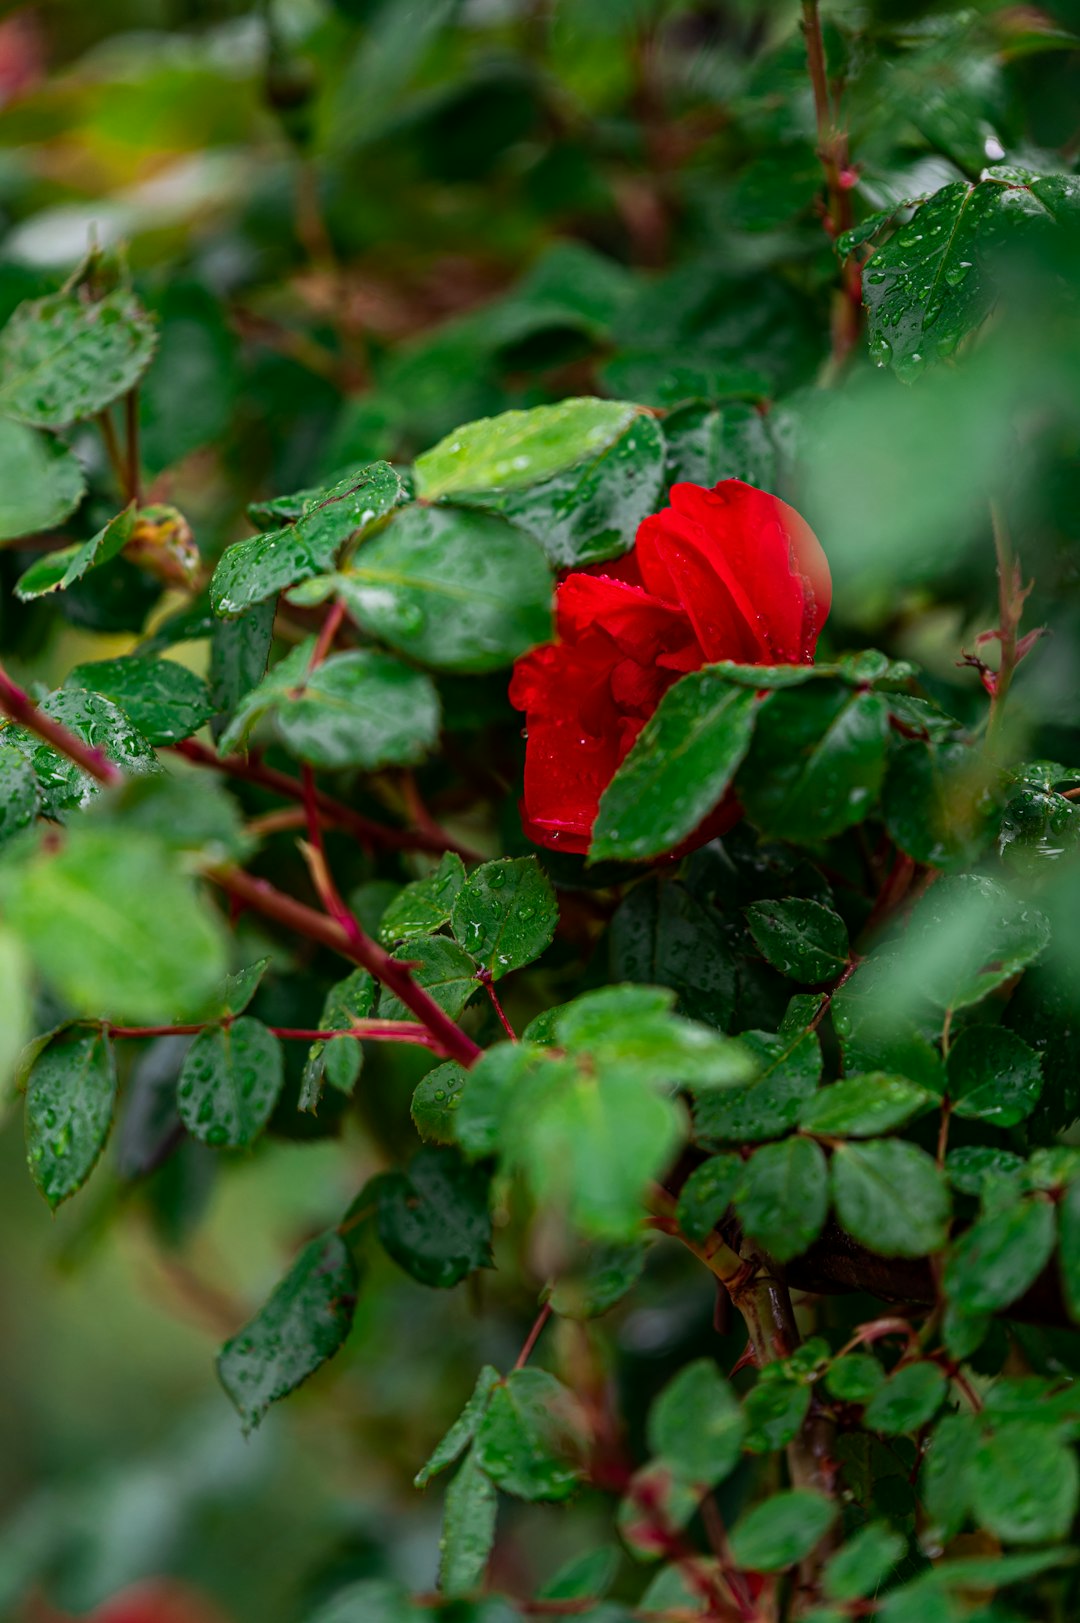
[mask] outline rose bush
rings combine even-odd
[[[666,691],[684,674],[720,660],[763,665],[811,662],[831,601],[831,580],[825,555],[814,533],[795,510],[776,497],[734,478],[708,489],[684,482],[670,489],[670,506],[642,521],[630,552],[617,559],[566,574],[556,592],[557,641],[533,650],[516,663],[510,690],[511,703],[526,714],[523,816],[528,834],[539,844],[578,853],[587,851],[601,795]],[[724,831],[736,813],[729,809],[710,817],[699,832],[702,839]]]

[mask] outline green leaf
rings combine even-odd
[[[325,1603],[305,1615],[304,1623],[422,1623],[423,1613],[414,1607],[408,1594],[401,1585],[387,1580],[373,1579],[356,1582],[339,1591]],[[517,1623],[513,1618],[500,1623]]]
[[[538,958],[551,942],[558,920],[558,909],[551,883],[534,856],[488,862],[471,873],[453,900],[450,925],[460,945],[496,980]]]
[[[75,1026],[61,1031],[35,1056],[26,1083],[26,1137],[28,1164],[35,1183],[53,1209],[84,1185],[106,1142],[112,1120],[117,1088],[115,1061],[111,1043],[102,1029]]]
[[[360,767],[369,771],[387,765],[411,764],[419,760],[435,741],[439,727],[439,702],[431,679],[384,653],[363,649],[332,655],[311,669],[312,642],[303,642],[274,667],[264,680],[242,700],[220,745],[224,751],[236,746],[260,717],[271,712],[275,733],[292,753],[312,765],[330,768]]]
[[[75,666],[65,679],[64,690],[85,690],[102,695],[118,706],[150,744],[167,745],[180,741],[198,730],[214,711],[208,688],[203,679],[175,661],[138,656],[129,656]]]
[[[378,1176],[373,1190],[377,1204],[376,1220],[379,1237],[388,1254],[418,1282],[434,1288],[450,1288],[476,1269],[491,1266],[491,1220],[489,1212],[489,1176],[485,1170],[468,1165],[456,1150],[432,1146],[419,1150],[406,1171],[393,1171]]]
[[[682,678],[664,696],[602,796],[589,852],[593,862],[609,858],[640,859],[656,856],[682,842],[722,798],[749,747],[758,703],[754,692],[731,685],[707,667]]]
[[[88,540],[45,555],[26,570],[15,585],[15,594],[24,602],[56,590],[65,589],[79,580],[91,569],[109,562],[121,552],[133,535],[137,517],[136,506],[132,503]]]
[[[0,982],[5,988],[5,1019],[0,1024],[0,1114],[6,1114],[7,1107],[12,1102],[16,1077],[21,1062],[24,1067],[28,1058],[23,1047],[30,1041],[34,1000],[29,964],[20,944],[11,930],[0,926]]]
[[[598,1599],[608,1591],[615,1580],[621,1561],[619,1548],[611,1544],[599,1546],[570,1559],[545,1581],[538,1593],[538,1598],[544,1600]],[[603,1623],[596,1613],[585,1613],[596,1623]],[[612,1619],[610,1623],[618,1623],[618,1619]]]
[[[456,1138],[457,1111],[469,1074],[456,1062],[448,1061],[428,1072],[414,1090],[411,1107],[411,1116],[420,1136],[426,1143],[453,1144]]]
[[[776,1571],[793,1565],[811,1552],[830,1527],[837,1513],[834,1505],[820,1494],[801,1490],[789,1490],[774,1494],[742,1516],[731,1532],[732,1557],[739,1567],[753,1571]]]
[[[859,1600],[876,1592],[902,1560],[907,1550],[907,1540],[903,1534],[883,1522],[874,1522],[865,1526],[830,1557],[825,1566],[822,1578],[824,1592],[829,1599],[841,1602]]]
[[[18,868],[0,872],[0,889],[6,922],[14,928],[37,966],[76,1011],[127,1023],[197,1020],[212,1008],[227,966],[222,928],[164,842],[142,832],[80,827],[69,832],[60,851],[40,850]]]
[[[84,692],[60,690],[49,695],[38,707],[47,716],[63,724],[78,737],[99,750],[126,773],[136,777],[161,770],[151,746],[120,708],[105,698]],[[8,726],[0,734],[5,745],[15,748],[30,762],[37,780],[43,814],[58,819],[63,812],[79,809],[101,790],[97,780],[30,730],[19,726]]]
[[[810,1385],[792,1380],[761,1378],[743,1400],[743,1411],[748,1429],[742,1445],[748,1452],[765,1454],[783,1448],[797,1436],[808,1411],[811,1399]]]
[[[533,536],[556,568],[577,567],[627,551],[642,520],[660,505],[664,462],[664,434],[655,418],[638,413],[618,439],[570,466],[529,487],[462,496],[461,501],[498,513]]]
[[[977,1418],[969,1413],[948,1414],[936,1424],[919,1476],[919,1490],[928,1518],[926,1536],[943,1545],[949,1542],[963,1526],[971,1504],[973,1462],[980,1443],[981,1430]]]
[[[891,1436],[914,1432],[929,1421],[939,1409],[947,1394],[948,1382],[943,1370],[936,1364],[925,1360],[902,1364],[877,1389],[868,1402],[863,1417],[863,1424],[867,1429]]]
[[[918,1147],[892,1138],[863,1144],[842,1144],[835,1150],[831,1164],[833,1192],[838,1217],[846,1231],[878,1255],[920,1257],[939,1249],[945,1243],[950,1205],[947,1187],[932,1158]]]
[[[437,1446],[428,1460],[414,1478],[414,1486],[424,1488],[431,1478],[453,1463],[472,1443],[481,1420],[487,1409],[492,1391],[502,1379],[497,1370],[486,1364],[480,1371],[473,1391],[464,1409]]]
[[[1000,1179],[1010,1180],[1025,1171],[1025,1164],[1021,1157],[1010,1151],[982,1146],[966,1146],[949,1152],[946,1158],[945,1171],[954,1188],[964,1194],[980,1197],[986,1187]]]
[[[987,178],[974,185],[962,180],[948,183],[917,208],[913,216],[873,256],[863,274],[863,295],[868,314],[869,353],[878,366],[890,365],[903,381],[912,381],[930,360],[952,356],[962,338],[982,322],[992,305],[993,293],[982,263],[987,245],[1022,218],[1047,212],[1028,189]]]
[[[731,1205],[743,1179],[744,1163],[738,1155],[713,1155],[692,1172],[680,1191],[676,1213],[676,1219],[682,1232],[691,1240],[701,1244],[722,1219]]]
[[[1059,1207],[1060,1246],[1059,1263],[1063,1294],[1067,1309],[1074,1322],[1080,1322],[1080,1179],[1069,1184],[1062,1197]]]
[[[403,887],[385,909],[379,924],[379,939],[388,946],[419,936],[431,934],[450,922],[454,902],[467,878],[462,858],[456,852],[445,852],[437,867],[428,875]]]
[[[797,689],[774,692],[760,706],[754,740],[735,787],[752,820],[765,834],[803,844],[816,844],[865,819],[873,809],[884,775],[889,726],[888,699],[881,693],[816,682]]]
[[[85,494],[86,482],[81,462],[62,443],[14,421],[0,417],[0,543],[59,526],[77,507]]]
[[[232,620],[217,621],[212,631],[209,675],[208,679],[213,703],[219,715],[214,727],[215,738],[225,731],[229,716],[244,696],[252,690],[265,674],[273,636],[275,605],[272,601],[254,607]]]
[[[497,1506],[497,1494],[492,1482],[477,1464],[474,1451],[470,1450],[451,1483],[446,1496],[440,1544],[439,1589],[450,1598],[468,1595],[480,1586],[494,1541]]]
[[[1030,1114],[1038,1101],[1043,1086],[1041,1056],[1012,1031],[998,1026],[973,1026],[962,1032],[950,1050],[947,1062],[948,1093],[956,1115],[986,1121],[1003,1128],[1013,1126]]]
[[[525,411],[511,411],[463,425],[415,460],[417,493],[428,500],[471,492],[518,489],[541,481],[613,445],[643,408],[628,403],[583,397]]]
[[[672,1011],[673,995],[667,988],[612,985],[582,995],[557,1011],[553,1024],[555,1039],[573,1053],[587,1055],[590,1066],[596,1069],[614,1068],[638,1081],[662,1085],[676,1083],[691,1084],[700,1089],[735,1087],[754,1072],[753,1062],[742,1043],[723,1037],[707,1026],[681,1018]]]
[[[493,515],[459,509],[416,506],[400,509],[378,533],[361,544],[346,570],[334,578],[351,614],[364,629],[419,662],[446,671],[481,672],[504,667],[533,645],[547,641],[552,633],[552,584],[548,565],[538,544],[521,530]]]
[[[1053,1254],[1056,1235],[1054,1207],[1046,1201],[1037,1198],[1008,1205],[1005,1209],[978,1219],[956,1243],[945,1269],[944,1287],[955,1310],[965,1314],[991,1313],[1011,1304],[1032,1285]]]
[[[313,1043],[308,1051],[301,1087],[299,1106],[301,1110],[315,1112],[321,1097],[324,1079],[340,1093],[351,1094],[360,1075],[363,1063],[363,1048],[359,1039],[342,1036]],[[325,999],[319,1023],[320,1029],[342,1031],[373,1014],[376,997],[376,983],[367,971],[358,968],[330,989]]]
[[[775,490],[777,455],[766,417],[753,406],[736,400],[717,405],[695,401],[669,412],[664,421],[664,437],[667,445],[666,482],[668,486],[685,481],[710,488],[722,480],[737,478],[764,490]]]
[[[1039,957],[1049,941],[1049,923],[1040,911],[1016,898],[990,878],[971,874],[946,877],[930,888],[912,910],[904,946],[904,967],[921,994],[941,1009],[957,1009],[976,1003]]]
[[[184,1059],[178,1086],[178,1111],[191,1136],[215,1148],[247,1146],[267,1123],[281,1091],[284,1075],[281,1041],[261,1022],[245,1014],[228,1025],[208,1027],[195,1038]]]
[[[828,1207],[828,1171],[821,1147],[804,1138],[793,1136],[758,1150],[745,1165],[744,1177],[734,1199],[745,1232],[780,1261],[786,1261],[804,1251],[816,1239],[824,1225]]]
[[[818,1135],[856,1138],[873,1137],[890,1132],[934,1103],[934,1096],[925,1089],[901,1077],[872,1072],[850,1076],[819,1091],[806,1100],[799,1112],[799,1125],[804,1131]]]
[[[992,831],[992,802],[987,795],[980,757],[970,744],[953,739],[938,741],[932,739],[905,741],[893,747],[881,800],[886,827],[895,844],[917,862],[947,870],[976,863]]]
[[[623,1299],[638,1282],[645,1266],[646,1254],[642,1240],[635,1239],[624,1243],[595,1244],[584,1248],[575,1256],[572,1269],[560,1277],[553,1287],[549,1298],[553,1309],[560,1317],[585,1320],[601,1316]]]
[[[1052,1429],[1033,1420],[1005,1423],[981,1441],[971,1464],[971,1489],[974,1514],[979,1525],[997,1537],[1012,1543],[1038,1543],[1067,1539],[1077,1509],[1079,1477],[1075,1450],[1057,1437]]]
[[[256,993],[270,963],[270,957],[264,957],[225,978],[221,1001],[221,1017],[235,1017],[244,1011]]]
[[[222,1347],[216,1363],[219,1379],[243,1419],[247,1431],[257,1425],[271,1403],[293,1391],[340,1348],[351,1326],[358,1284],[357,1268],[347,1247],[336,1231],[317,1237],[302,1250],[290,1270],[256,1316]]]
[[[473,1443],[477,1465],[506,1493],[528,1501],[558,1501],[572,1494],[581,1472],[572,1459],[576,1430],[570,1393],[551,1375],[537,1368],[516,1370],[493,1387]]]
[[[32,823],[38,813],[39,795],[37,780],[30,762],[21,750],[7,744],[4,735],[0,732],[0,845],[21,829]]]
[[[86,302],[74,292],[61,292],[19,305],[0,336],[0,414],[38,427],[57,428],[95,415],[132,388],[149,365],[156,346],[156,327],[130,291],[119,287],[96,302]]]
[[[734,1392],[710,1359],[702,1358],[685,1365],[665,1387],[649,1411],[648,1440],[653,1453],[682,1480],[709,1489],[728,1476],[738,1462],[746,1422]]]
[[[842,1402],[863,1404],[868,1401],[881,1386],[885,1378],[885,1373],[877,1359],[866,1353],[853,1353],[838,1358],[832,1363],[824,1378],[825,1387],[832,1396]]]
[[[401,477],[388,463],[379,461],[346,476],[330,487],[301,493],[299,497],[279,499],[289,504],[284,517],[296,515],[292,524],[228,546],[217,565],[209,589],[212,606],[218,615],[234,615],[299,583],[330,570],[346,541],[367,531],[409,497]],[[278,515],[272,502],[266,514],[272,524]]]
[[[707,1146],[720,1142],[753,1142],[776,1137],[790,1130],[796,1123],[803,1102],[816,1090],[821,1075],[822,1061],[820,1045],[816,1032],[805,1030],[782,1035],[759,1032],[744,1032],[739,1040],[759,1066],[754,1081],[721,1094],[695,1095],[694,1109],[695,1137]]]
[[[739,967],[719,912],[703,898],[695,897],[685,885],[656,876],[636,884],[617,911],[611,926],[611,974],[615,979],[669,987],[677,994],[680,1013],[724,1031],[729,1028],[734,1010]]]
[[[411,973],[414,979],[452,1019],[457,1019],[478,989],[475,966],[470,956],[454,942],[444,937],[416,937],[405,944],[392,956],[413,966]],[[379,1018],[397,1020],[415,1020],[416,1016],[396,997],[384,988],[380,997]]]
[[[758,902],[744,909],[751,934],[766,960],[783,974],[805,984],[816,985],[836,978],[846,969],[849,958],[848,932],[843,920],[829,908],[810,899],[791,898],[786,900]]]

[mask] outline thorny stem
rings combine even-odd
[[[123,773],[102,751],[87,744],[69,729],[46,714],[0,667],[0,709],[14,722],[26,727],[104,786],[111,787],[123,782]]]
[[[995,677],[986,737],[987,752],[995,755],[1000,747],[1004,708],[1017,663],[1017,634],[1026,594],[1022,588],[1019,567],[1014,555],[1007,523],[1000,502],[991,499],[990,508],[997,564],[999,591],[999,620],[1000,664]]]
[[[803,0],[802,9],[809,72],[814,100],[819,155],[825,176],[828,195],[825,229],[834,240],[852,225],[850,186],[846,184],[848,163],[847,132],[838,126],[831,102],[818,0]],[[839,367],[857,342],[861,313],[861,272],[854,260],[849,259],[842,268],[843,290],[837,297],[833,320],[833,367]]]
[[[657,1214],[648,1220],[692,1250],[721,1282],[745,1323],[758,1369],[797,1351],[800,1338],[786,1281],[767,1254],[749,1246],[742,1257],[714,1230],[701,1246],[688,1238],[681,1230],[673,1215],[674,1201],[666,1190],[656,1189],[653,1204]],[[794,1487],[812,1489],[831,1498],[835,1496],[835,1470],[832,1457],[834,1427],[828,1416],[814,1401],[800,1431],[787,1450],[788,1467]],[[829,1551],[826,1540],[800,1567],[800,1587],[806,1593],[814,1592],[821,1560]]]
[[[454,850],[466,860],[480,860],[478,853],[455,841],[444,831],[394,829],[369,818],[317,788],[315,796],[322,821],[353,835],[362,846],[394,850],[418,850],[439,854]],[[302,805],[304,801],[304,787],[301,781],[263,763],[240,755],[221,756],[192,738],[170,747],[192,763],[259,786]]]
[[[358,927],[354,933],[346,931],[340,923],[233,865],[207,866],[205,876],[234,899],[293,932],[318,943],[366,969],[384,985],[416,1016],[445,1054],[470,1069],[483,1051],[414,980],[407,964],[392,957]]]

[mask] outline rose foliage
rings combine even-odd
[[[14,133],[0,189],[0,1055],[9,1160],[2,1215],[8,1417],[0,1420],[0,1611],[24,1623],[77,1616],[273,1623],[512,1623],[555,1615],[605,1623],[1057,1623],[1080,1614],[1080,714],[1080,361],[1076,18],[1064,4],[409,4],[395,0],[124,8],[30,8],[0,23],[0,77]]]

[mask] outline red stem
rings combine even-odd
[[[267,1027],[278,1038],[308,1041],[326,1040],[339,1037],[351,1037],[361,1040],[403,1041],[430,1047],[438,1047],[429,1031],[410,1022],[373,1019],[359,1022],[354,1026],[340,1029]],[[111,1038],[151,1038],[176,1035],[196,1035],[217,1022],[210,1022],[202,1024],[172,1025],[137,1027],[109,1025],[105,1028]]]
[[[206,877],[239,902],[282,925],[286,929],[319,943],[366,969],[394,993],[430,1033],[442,1050],[469,1069],[483,1051],[445,1012],[427,992],[414,981],[407,965],[393,958],[358,927],[355,934],[347,933],[341,924],[239,868],[224,866],[205,869]]]
[[[26,727],[104,786],[111,787],[123,782],[123,774],[102,751],[87,744],[69,729],[46,714],[0,667],[0,709],[13,721]]]
[[[308,671],[315,669],[330,653],[335,638],[345,616],[345,606],[343,600],[337,598],[331,607],[324,620],[309,662]]]
[[[550,1301],[544,1303],[528,1335],[514,1366],[515,1371],[523,1369],[526,1365],[547,1322],[553,1311]]]
[[[477,975],[477,979],[483,984],[497,1016],[506,1034],[511,1041],[518,1041],[517,1034],[507,1018],[495,989],[490,972],[482,969]]]
[[[451,839],[444,831],[402,830],[391,828],[366,817],[317,788],[315,797],[322,820],[351,834],[364,846],[395,850],[421,850],[439,854],[454,850],[466,860],[481,860],[477,853]],[[192,738],[170,747],[193,763],[260,786],[300,804],[304,802],[304,787],[300,781],[257,760],[251,760],[241,755],[219,756]]]

